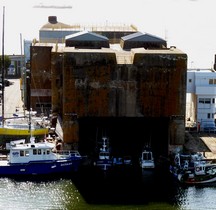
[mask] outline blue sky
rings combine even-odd
[[[107,1],[97,0],[30,0],[26,1],[22,0],[1,0],[0,5],[0,27],[2,26],[3,6],[5,7],[5,40],[4,44],[5,54],[21,54],[21,34],[23,39],[28,40],[32,40],[39,37],[39,29],[48,22],[48,16],[53,15],[57,16],[59,22],[61,22],[72,25],[75,24],[100,25],[110,24],[113,25],[133,24],[138,27],[138,31],[149,33],[158,36],[167,40],[168,46],[175,46],[188,55],[188,68],[211,68],[214,63],[214,57],[216,53],[216,33],[215,0],[135,0],[131,1],[119,0],[111,0]],[[0,44],[2,47],[2,33],[0,33]],[[49,8],[39,8],[34,6],[45,6]]]

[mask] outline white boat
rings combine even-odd
[[[51,142],[50,136],[49,136],[41,141],[36,142],[33,132],[31,124],[31,116],[29,116],[29,121],[28,138],[12,141],[6,146],[9,151],[8,155],[4,159],[1,155],[0,164],[0,176],[39,175],[65,174],[77,171],[81,162],[82,158],[78,151],[63,151],[59,141],[56,138],[56,142],[53,141]]]
[[[29,121],[24,124],[23,121],[20,125],[20,119],[21,119],[18,115],[17,111],[18,111],[16,107],[16,113],[13,114],[13,117],[6,118],[5,116],[5,112],[4,108],[6,107],[5,104],[5,99],[4,95],[5,91],[5,85],[6,84],[2,83],[2,92],[0,93],[1,103],[2,113],[1,111],[0,132],[0,136],[29,136],[30,133],[29,128]],[[32,124],[31,128],[33,136],[34,135],[44,135],[48,133],[48,129],[47,128],[43,128]],[[2,65],[2,67],[1,80],[4,81],[5,71],[4,67],[5,67],[4,59],[1,59]],[[2,58],[4,58],[4,43],[2,46]],[[35,113],[31,111],[30,115],[28,116],[32,117]],[[26,120],[27,119],[26,116],[21,117]],[[4,23],[3,25],[3,35],[4,33]],[[3,15],[3,21],[4,19],[4,13]]]
[[[28,125],[30,124],[24,119],[23,121],[16,119],[11,119],[9,120],[5,120],[5,124],[4,125],[0,124],[0,135],[13,136],[29,136],[30,134],[30,129],[31,131],[33,136],[46,135],[48,134],[49,130],[47,127],[43,127],[35,124]],[[31,125],[31,129],[30,127]]]
[[[112,166],[112,160],[110,156],[109,143],[109,141],[107,137],[102,137],[102,145],[99,152],[98,157],[98,158],[95,163],[95,166],[99,167],[101,170],[106,171]]]
[[[181,170],[177,175],[178,180],[182,183],[187,184],[193,185],[196,184],[204,184],[216,182],[216,164],[202,163],[198,163],[200,164],[196,164],[193,169]]]
[[[140,160],[140,165],[142,169],[154,169],[155,167],[154,159],[152,151],[150,150],[145,149],[144,151],[143,149]]]
[[[171,172],[174,176],[180,183],[191,185],[200,184],[204,184],[216,182],[216,164],[212,163],[212,161],[205,158],[202,154],[198,153],[193,155],[176,154],[174,160],[174,165],[170,165],[170,170]]]
[[[55,149],[55,143],[50,143],[46,141],[42,142],[35,142],[35,137],[30,137],[30,143],[24,143],[24,141],[15,141],[11,142],[9,149],[9,154],[5,158],[1,155],[0,164],[0,176],[4,176],[37,175],[44,175],[61,174],[65,174],[77,171],[81,162],[82,158],[78,151],[63,151],[55,152],[54,147]]]

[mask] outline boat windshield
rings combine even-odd
[[[109,152],[100,152],[100,156],[109,156]]]
[[[152,160],[152,153],[150,152],[143,152],[142,157],[143,160]]]

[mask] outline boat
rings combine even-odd
[[[9,152],[6,156],[0,155],[0,176],[14,176],[35,175],[48,175],[61,174],[65,174],[77,171],[79,168],[82,158],[78,151],[55,151],[55,143],[44,141],[36,142],[35,137],[31,136],[29,143],[24,143],[25,139],[23,141],[19,140],[10,142]]]
[[[206,184],[216,182],[216,164],[211,162],[213,161],[207,159],[200,153],[195,153],[197,154],[189,155],[181,155],[179,154],[175,155],[174,161],[174,165],[171,165],[170,170],[171,172],[177,180],[181,183],[191,185],[202,184]]]
[[[216,182],[216,164],[208,163],[200,163],[195,165],[194,169],[191,169],[183,170],[177,174],[177,178],[181,183],[193,185],[196,184],[204,184]]]
[[[142,169],[153,169],[155,168],[155,164],[153,155],[152,151],[148,148],[146,149],[144,149],[141,154],[140,161],[140,165]]]
[[[109,143],[109,139],[106,137],[102,137],[102,145],[99,152],[98,157],[99,158],[95,161],[94,165],[101,169],[103,171],[107,171],[110,167],[111,169],[112,164],[112,160],[110,154]]]
[[[28,135],[25,139],[12,140],[6,145],[6,149],[8,152],[5,156],[3,155],[0,156],[0,176],[8,176],[41,175],[66,174],[77,171],[82,161],[82,157],[77,150],[72,151],[68,150],[64,151],[62,145],[63,141],[57,136],[55,140],[49,136],[39,141],[36,141],[36,137],[33,134],[31,123],[31,116],[29,116],[29,126]]]
[[[112,158],[113,162],[113,166],[132,166],[132,161],[131,156],[125,156],[121,157],[114,157]]]
[[[30,134],[30,128],[33,136],[47,135],[49,133],[49,129],[46,127],[38,126],[40,125],[31,124],[31,128],[30,127],[29,129],[29,124],[26,122],[21,122],[15,119],[13,122],[9,121],[9,122],[6,121],[3,127],[2,122],[0,125],[0,135],[13,136],[29,136]]]
[[[6,118],[0,122],[0,135],[11,136],[29,136],[30,134],[30,130],[31,128],[32,135],[35,136],[43,136],[48,134],[49,133],[49,129],[48,125],[49,125],[45,117],[36,117],[37,112],[31,110],[31,111],[26,113],[25,115],[17,116],[14,113],[13,116],[14,117],[10,117]]]
[[[2,84],[1,93],[1,101],[2,111],[0,119],[0,135],[3,136],[29,136],[29,128],[31,125],[32,134],[36,136],[40,135],[44,135],[48,134],[49,130],[47,127],[40,126],[39,124],[34,123],[34,124],[28,120],[28,118],[32,118],[34,114],[35,116],[37,112],[29,111],[28,116],[27,114],[21,117],[17,114],[18,109],[16,107],[16,113],[13,114],[13,117],[6,118],[5,115],[5,109],[4,111],[5,103],[5,96],[4,98],[5,92],[5,84],[4,82],[0,84]],[[3,13],[3,33],[2,54],[2,60],[1,58],[2,66],[1,81],[5,81],[5,75],[4,46],[4,10]]]

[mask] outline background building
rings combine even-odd
[[[201,124],[201,129],[203,124],[202,122],[215,122],[215,118],[216,108],[215,104],[216,92],[216,74],[215,70],[211,69],[188,69],[187,74],[187,102],[186,115],[187,121],[192,122],[200,122]]]
[[[8,70],[4,73],[6,74],[5,76],[9,78],[20,78],[22,73],[21,74],[24,61],[24,55],[8,55],[11,61],[11,69],[6,69]]]

